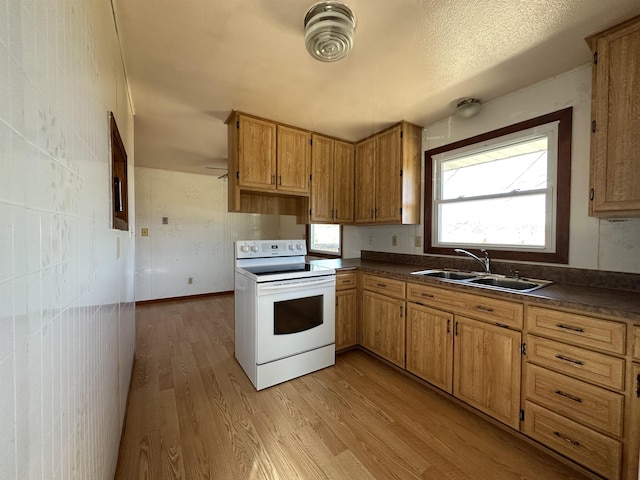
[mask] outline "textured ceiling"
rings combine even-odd
[[[353,51],[344,59],[335,63],[323,63],[310,58],[304,47],[303,18],[315,0],[112,0],[135,110],[135,165],[216,175],[222,172],[204,167],[226,167],[227,144],[225,118],[234,109],[353,141],[403,119],[425,126],[450,115],[459,99],[476,96],[485,102],[588,62],[591,56],[583,37],[640,13],[640,0],[344,0],[356,16],[357,24]]]

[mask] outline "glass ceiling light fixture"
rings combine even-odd
[[[462,118],[470,118],[478,114],[482,108],[482,104],[480,100],[476,98],[468,98],[458,102],[456,109],[455,115]]]
[[[305,16],[304,22],[305,36],[305,46],[310,55],[319,61],[332,62],[339,60],[347,55],[353,46],[354,34],[356,22],[353,12],[345,5],[337,1],[328,0],[317,3],[310,8]]]

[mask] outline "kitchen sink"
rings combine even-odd
[[[438,279],[446,280],[462,284],[487,287],[500,290],[507,291],[530,292],[551,284],[552,282],[544,280],[527,279],[516,277],[510,277],[502,275],[477,272],[471,272],[441,269],[422,270],[411,273],[417,275],[426,276]]]
[[[453,280],[466,280],[478,277],[478,273],[443,270],[424,270],[426,271],[413,272],[413,274],[418,275],[422,275],[431,277],[438,278]]]
[[[504,289],[522,291],[531,291],[544,285],[539,283],[521,279],[511,278],[489,277],[479,278],[471,279],[468,283],[502,288]]]

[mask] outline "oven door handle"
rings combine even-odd
[[[335,284],[335,277],[330,278],[322,280],[314,280],[291,282],[282,284],[278,284],[268,285],[263,284],[259,286],[259,291],[273,291],[286,289],[290,289],[296,287],[304,287],[326,285],[331,284]]]

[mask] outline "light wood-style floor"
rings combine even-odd
[[[335,366],[259,392],[255,390],[233,356],[233,295],[225,295],[141,305],[137,305],[137,349],[124,433],[121,444],[116,479],[243,479],[359,479],[508,480],[585,479],[581,475],[556,460],[359,350],[338,355]]]

